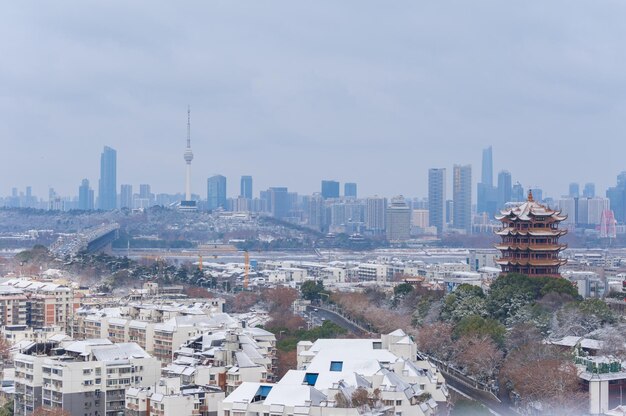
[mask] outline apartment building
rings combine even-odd
[[[155,386],[142,388],[131,387],[126,390],[126,403],[125,416],[167,415],[188,416],[217,416],[218,402],[224,399],[225,393],[218,387],[190,385],[181,385],[179,378],[162,378]]]
[[[26,325],[37,328],[55,325],[60,326],[65,329],[67,324],[80,304],[80,294],[74,294],[72,289],[66,286],[48,282],[41,282],[28,279],[10,279],[0,284],[0,322],[4,325]]]
[[[273,380],[276,363],[276,339],[274,334],[259,328],[240,328],[210,331],[190,340],[174,353],[175,358],[173,362],[164,368],[163,375],[170,377],[180,377],[182,384],[192,384],[217,386],[229,394],[245,381],[265,382]]]
[[[107,338],[115,342],[134,342],[161,361],[165,363],[171,362],[175,350],[181,345],[193,337],[202,333],[205,329],[218,328],[226,322],[237,325],[237,321],[211,307],[206,307],[195,305],[179,305],[166,308],[162,307],[154,308],[143,305],[139,307],[133,306],[127,307],[95,309],[91,308],[78,310],[73,325],[73,336],[78,339]]]
[[[161,364],[157,359],[151,356],[135,343],[114,344],[107,339],[94,339],[81,341],[53,338],[44,343],[34,343],[20,350],[14,357],[15,375],[15,405],[14,410],[16,415],[29,415],[38,407],[43,406],[55,408],[62,408],[73,416],[115,416],[124,411],[125,405],[125,390],[132,386],[147,386],[155,384],[159,380]]]

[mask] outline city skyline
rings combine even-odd
[[[429,167],[471,164],[478,173],[481,149],[493,144],[495,172],[507,168],[525,187],[540,186],[553,197],[565,193],[570,182],[595,183],[600,195],[624,168],[619,158],[590,159],[589,145],[620,155],[626,146],[621,139],[624,109],[621,91],[624,60],[612,53],[625,30],[619,19],[626,6],[617,3],[596,5],[591,12],[580,3],[549,3],[536,8],[487,2],[484,9],[468,4],[400,4],[387,10],[385,22],[378,22],[378,7],[372,3],[359,3],[359,18],[345,19],[356,4],[327,3],[325,7],[280,2],[267,8],[256,4],[245,9],[228,3],[179,7],[169,5],[125,6],[124,19],[118,19],[120,4],[73,5],[71,13],[62,13],[64,3],[29,8],[22,4],[8,5],[0,20],[6,37],[15,40],[2,51],[11,68],[2,71],[6,97],[0,104],[4,121],[0,130],[6,162],[0,168],[0,177],[13,179],[14,183],[0,183],[0,194],[30,185],[42,196],[50,186],[67,196],[83,177],[97,184],[97,154],[105,144],[118,150],[118,177],[125,183],[150,183],[167,193],[181,190],[180,144],[185,135],[183,110],[189,103],[194,109],[194,191],[203,189],[206,178],[218,172],[232,179],[245,173],[254,176],[257,189],[281,185],[307,194],[316,191],[320,177],[360,183],[360,195],[419,193],[427,188],[427,171]],[[560,173],[544,179],[544,172],[531,167],[540,164],[554,166]],[[117,22],[114,27],[101,25],[106,20]],[[70,149],[79,149],[81,157],[76,159]],[[380,30],[372,34],[372,19]],[[564,12],[570,25],[562,25]],[[589,166],[583,176],[579,166]],[[316,27],[329,27],[322,34]],[[535,31],[520,30],[531,25]]]

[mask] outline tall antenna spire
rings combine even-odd
[[[190,107],[188,104],[188,115],[187,132],[187,148],[188,148],[192,147],[190,145]]]

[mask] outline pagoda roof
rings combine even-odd
[[[542,229],[518,229],[510,227],[506,227],[502,229],[497,231],[496,230],[496,234],[501,236],[512,235],[516,235],[527,236],[525,235],[534,236],[561,236],[566,234],[568,230],[562,229],[548,229],[550,228]]]
[[[567,259],[546,259],[542,260],[534,259],[518,259],[510,258],[512,259],[505,258],[495,259],[495,263],[502,265],[507,265],[530,266],[558,266],[563,265],[567,263]]]
[[[501,221],[506,219],[524,221],[529,221],[534,217],[550,217],[557,221],[562,221],[566,219],[568,215],[561,215],[561,211],[553,210],[546,206],[541,204],[534,200],[531,192],[530,192],[527,201],[517,206],[508,209],[502,210],[500,215],[496,215],[496,219]]]
[[[493,246],[497,249],[503,251],[503,250],[520,251],[539,251],[537,252],[546,251],[559,251],[563,250],[567,248],[567,244],[530,244],[508,243],[500,243]]]

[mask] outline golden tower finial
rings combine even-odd
[[[528,196],[527,200],[529,201],[527,202],[533,202],[534,200],[532,192],[532,189],[529,189]]]

